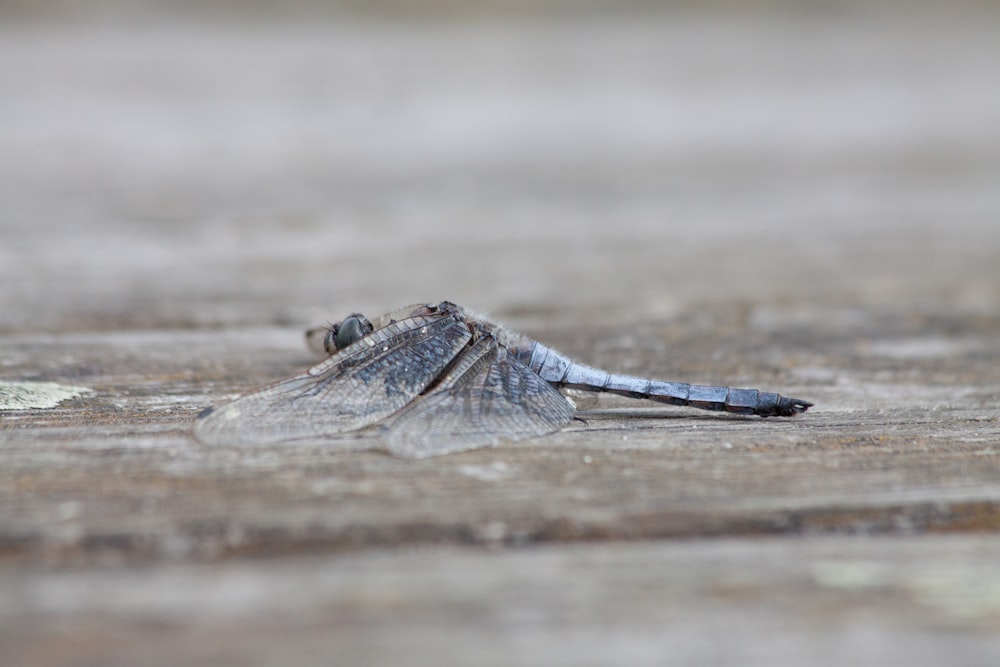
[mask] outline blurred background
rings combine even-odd
[[[973,312],[996,312],[1000,287],[988,279],[1000,258],[1000,5],[993,3],[727,1],[709,2],[451,2],[447,0],[240,2],[42,2],[7,0],[0,4],[0,325],[5,332],[296,323],[334,318],[354,309],[377,312],[414,301],[445,299],[515,317],[601,311],[605,316],[667,317],[684,309],[758,301],[807,308],[822,304],[925,308],[938,302]]]

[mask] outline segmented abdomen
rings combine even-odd
[[[524,362],[544,379],[557,386],[592,391],[607,392],[625,396],[702,409],[763,416],[790,416],[806,411],[813,404],[803,400],[784,397],[776,393],[750,389],[662,381],[611,373],[574,362],[555,350],[536,342],[529,347],[516,351]]]

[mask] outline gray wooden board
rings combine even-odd
[[[900,364],[898,370],[869,368],[870,359],[850,367],[850,352],[825,344],[815,355],[832,359],[840,382],[806,380],[733,358],[748,378],[757,374],[818,402],[816,411],[794,420],[765,420],[646,406],[600,408],[555,436],[457,456],[412,462],[320,441],[261,447],[243,445],[204,447],[190,437],[191,422],[199,409],[256,383],[293,372],[309,362],[296,329],[220,332],[159,331],[6,339],[4,348],[25,362],[10,369],[20,377],[51,381],[63,377],[92,391],[50,410],[8,412],[4,417],[4,549],[18,559],[88,560],[101,553],[122,558],[197,557],[445,541],[521,543],[557,539],[603,539],[763,533],[995,530],[1000,524],[1000,461],[995,413],[987,408],[998,369],[980,362],[997,351],[983,338],[966,360],[948,359],[945,369],[966,378],[959,387],[936,389],[914,377],[928,362]],[[715,337],[697,336],[672,346],[679,359],[710,358]],[[796,354],[808,356],[809,342],[801,341]],[[290,350],[276,350],[273,343],[285,340]]]
[[[359,664],[463,665],[555,664],[706,665],[842,664],[987,667],[1000,661],[1000,567],[996,535],[890,538],[733,539],[552,546],[540,549],[490,550],[436,548],[342,555],[106,569],[0,570],[0,652],[6,664],[143,666],[175,663],[192,665]]]
[[[0,400],[46,401],[56,386],[87,389],[51,408],[0,411],[0,663],[151,664],[200,660],[324,662],[340,646],[347,662],[399,662],[415,646],[454,664],[521,659],[526,662],[652,662],[669,653],[689,664],[842,662],[995,664],[1000,510],[1000,101],[996,8],[892,12],[892,5],[857,4],[823,16],[770,5],[768,11],[631,11],[623,14],[451,16],[411,23],[391,16],[290,21],[165,20],[144,26],[26,17],[22,6],[0,30],[0,383],[49,383],[0,389]],[[414,301],[441,299],[489,311],[510,326],[591,365],[670,380],[755,386],[816,402],[802,418],[761,420],[611,400],[554,436],[433,460],[407,461],[319,442],[263,447],[198,445],[189,430],[199,410],[309,366],[301,328],[360,310],[371,315]]]

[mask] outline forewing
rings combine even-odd
[[[414,316],[388,324],[301,374],[257,390],[207,414],[196,422],[195,432],[198,439],[206,443],[235,442],[267,443],[332,435],[357,430],[378,422],[400,410],[428,387],[472,339],[467,325],[449,313]]]
[[[445,378],[427,394],[418,399],[390,421],[386,438],[389,450],[395,455],[410,458],[420,458],[467,450],[535,437],[557,431],[572,420],[575,409],[560,393],[501,346],[490,336],[482,338],[466,351]]]

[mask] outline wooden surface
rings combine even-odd
[[[0,382],[45,382],[87,390],[54,408],[0,411],[0,665],[313,664],[998,664],[1000,657],[1000,116],[998,17],[991,5],[900,14],[889,4],[818,15],[770,3],[767,8],[552,15],[436,15],[432,21],[346,13],[277,21],[219,16],[152,23],[130,15],[110,21],[21,15],[0,30]],[[310,365],[300,330],[357,310],[373,315],[408,302],[446,298],[491,313],[508,325],[592,365],[665,379],[761,387],[817,403],[802,419],[763,420],[605,400],[581,422],[552,437],[436,459],[410,462],[320,442],[269,447],[204,447],[190,438],[191,421],[201,409]]]

